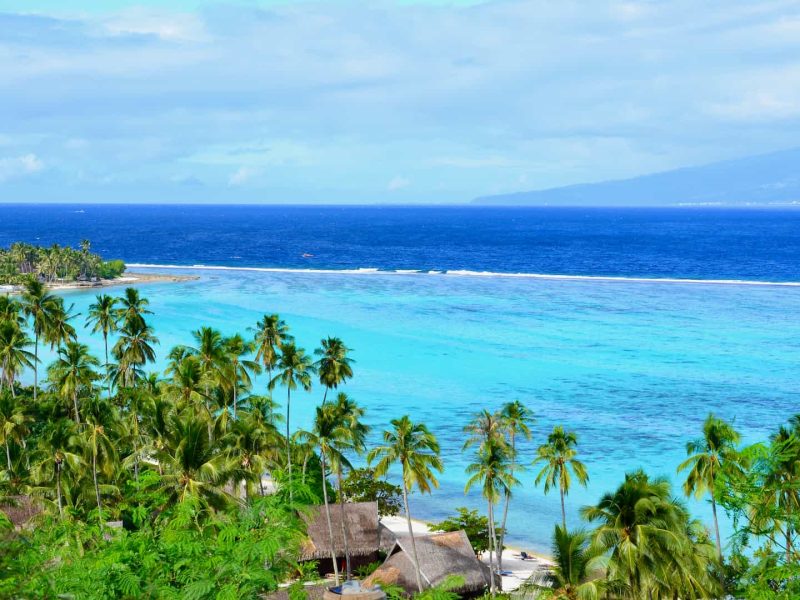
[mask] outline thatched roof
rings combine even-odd
[[[344,513],[348,527],[348,545],[351,556],[367,556],[379,551],[388,552],[394,544],[394,534],[379,522],[377,502],[372,502],[344,503]],[[327,520],[324,506],[315,506],[300,516],[307,524],[308,538],[302,549],[301,560],[312,560],[329,557],[331,546]],[[344,543],[342,531],[342,507],[338,504],[330,504],[330,511],[334,550],[337,556],[344,556]]]
[[[423,536],[415,536],[418,557],[424,586],[431,587],[441,584],[448,575],[456,575],[464,578],[464,584],[454,591],[459,593],[480,591],[487,587],[489,582],[489,569],[477,559],[465,531],[459,531]],[[398,538],[395,546],[382,566],[365,579],[363,585],[373,585],[377,583],[388,585],[398,585],[410,593],[417,592],[416,576],[412,557],[411,538],[403,536]]]
[[[0,505],[0,510],[7,515],[15,528],[20,529],[33,518],[42,512],[41,508],[30,496],[20,495],[5,497]]]

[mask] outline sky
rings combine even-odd
[[[0,202],[458,203],[479,196],[619,178],[789,148],[800,144],[800,1],[774,0],[577,1],[560,0],[304,2],[254,1],[0,0]]]

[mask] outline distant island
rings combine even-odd
[[[78,249],[54,244],[48,247],[44,247],[21,242],[12,243],[8,249],[0,248],[0,284],[11,285],[19,285],[33,277],[38,278],[42,283],[53,284],[80,282],[97,282],[119,278],[125,271],[125,263],[120,260],[104,260],[98,255],[91,252],[91,243],[87,240],[82,240]]]
[[[800,204],[800,147],[788,150],[715,163],[702,166],[678,169],[626,179],[582,184],[539,190],[478,197],[472,203],[484,205],[569,206],[629,206],[633,207],[699,205],[759,206]]]

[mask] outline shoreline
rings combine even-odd
[[[529,279],[536,280],[617,283],[708,285],[766,287],[783,287],[800,288],[800,281],[774,281],[735,279],[706,279],[663,277],[634,277],[603,275],[580,275],[478,271],[458,269],[454,270],[429,270],[407,269],[384,270],[376,268],[337,269],[321,268],[255,267],[241,266],[204,265],[200,264],[188,265],[155,264],[147,263],[131,263],[128,267],[144,269],[215,271],[279,273],[347,275],[424,276],[490,278]]]
[[[150,283],[181,282],[199,280],[200,276],[188,275],[174,275],[150,273],[127,272],[115,279],[101,279],[95,282],[87,281],[75,281],[50,283],[44,284],[48,290],[55,291],[88,290],[127,285],[137,285]],[[16,294],[23,290],[20,285],[6,285],[0,284],[0,293]]]

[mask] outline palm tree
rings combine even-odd
[[[0,322],[10,322],[17,325],[20,328],[24,327],[25,323],[25,319],[22,315],[22,305],[12,298],[6,295],[0,295]]]
[[[117,378],[125,387],[134,387],[141,375],[140,370],[146,363],[155,361],[155,351],[152,346],[158,343],[158,339],[153,333],[152,328],[145,323],[143,319],[134,318],[125,322],[119,330],[120,336],[112,351],[118,362],[117,373]]]
[[[104,294],[96,296],[96,302],[89,306],[87,321],[87,326],[93,324],[92,333],[102,332],[104,345],[106,373],[108,392],[108,397],[111,398],[112,394],[109,357],[108,339],[109,335],[117,330],[118,326],[118,311],[116,307],[118,299],[108,295]]]
[[[233,415],[234,421],[237,417],[238,393],[240,385],[246,389],[250,389],[252,385],[252,381],[251,374],[256,375],[261,374],[261,367],[258,362],[251,360],[243,359],[242,357],[252,352],[254,347],[253,342],[246,342],[240,334],[236,334],[224,340],[224,351],[226,360],[229,366],[228,371],[230,371],[230,384],[233,390]]]
[[[309,357],[305,353],[304,349],[295,347],[295,343],[291,342],[280,346],[281,353],[275,366],[280,370],[272,380],[268,384],[271,390],[280,382],[287,390],[286,425],[286,450],[288,467],[290,500],[292,499],[292,488],[293,484],[292,475],[290,419],[291,391],[299,385],[306,391],[310,391],[312,386],[311,376],[314,372],[314,368]]]
[[[384,431],[383,436],[384,445],[375,448],[368,453],[367,460],[370,464],[377,459],[375,470],[375,477],[383,477],[394,463],[399,463],[402,470],[402,479],[403,499],[412,546],[412,552],[418,588],[422,593],[423,587],[408,501],[408,493],[416,486],[421,493],[430,493],[432,487],[438,487],[438,482],[433,471],[444,471],[439,454],[440,450],[437,439],[424,424],[414,424],[406,414],[399,419],[391,420],[392,429]]]
[[[547,443],[540,446],[533,464],[544,463],[543,467],[534,480],[537,486],[544,479],[544,491],[546,495],[553,487],[558,486],[561,500],[562,525],[566,530],[565,497],[568,493],[571,486],[571,471],[578,483],[585,487],[588,482],[588,475],[585,465],[576,458],[577,435],[573,432],[565,432],[562,426],[556,426],[548,437]]]
[[[63,299],[58,298],[50,315],[50,324],[45,333],[45,337],[50,344],[51,349],[62,348],[66,343],[77,341],[77,336],[75,328],[68,322],[79,314],[72,314],[73,304],[68,309],[64,307]]]
[[[686,448],[689,457],[677,467],[679,472],[689,469],[688,475],[683,487],[686,496],[694,495],[698,499],[706,493],[710,496],[714,523],[718,560],[722,561],[722,554],[721,541],[718,522],[715,489],[717,478],[723,468],[736,466],[738,453],[736,447],[740,439],[738,432],[728,423],[710,413],[703,424],[703,435],[700,439],[687,443]]]
[[[336,556],[328,493],[327,470],[335,456],[339,461],[346,460],[339,453],[337,441],[347,440],[348,434],[346,428],[341,421],[335,405],[323,405],[317,407],[312,431],[306,432],[302,437],[319,450],[320,455],[321,471],[324,506],[329,536],[331,557],[336,585],[339,585],[339,573]]]
[[[78,453],[79,441],[75,424],[67,419],[61,419],[48,426],[39,438],[31,470],[33,480],[40,483],[55,480],[57,504],[59,515],[63,515],[63,489],[62,480],[65,470],[77,471],[82,463],[82,459]]]
[[[231,425],[230,431],[225,435],[224,444],[232,460],[236,463],[234,481],[244,480],[246,487],[246,496],[251,497],[253,484],[257,481],[262,497],[265,493],[263,483],[263,475],[269,468],[270,462],[276,442],[280,436],[274,426],[262,420],[257,413],[246,411],[243,418],[235,420]]]
[[[256,346],[256,361],[260,362],[267,371],[269,381],[272,381],[272,370],[275,366],[279,355],[279,349],[285,344],[293,342],[294,337],[289,334],[288,325],[276,314],[263,316],[252,331],[254,331],[254,342]]]
[[[320,384],[325,388],[323,399],[324,405],[330,389],[337,389],[339,385],[345,383],[353,374],[351,365],[354,361],[348,357],[349,349],[339,337],[329,337],[321,341],[321,348],[315,349],[314,354],[320,357],[314,364],[318,372]]]
[[[23,408],[15,398],[9,392],[4,392],[0,394],[0,437],[5,449],[7,464],[7,469],[10,475],[13,470],[10,448],[10,442],[21,444],[27,432],[27,423],[31,420],[25,413]]]
[[[518,400],[506,403],[502,407],[499,415],[504,430],[509,439],[510,451],[510,467],[512,474],[516,475],[516,471],[521,468],[516,463],[517,456],[516,441],[517,435],[522,435],[527,440],[531,439],[530,427],[535,421],[534,412]],[[503,515],[499,533],[500,537],[498,546],[500,550],[498,557],[498,570],[502,570],[502,564],[504,541],[507,519],[511,496],[511,489],[506,489]]]
[[[1,321],[0,326],[0,391],[7,382],[13,396],[15,396],[15,378],[25,368],[36,367],[36,356],[26,349],[31,346],[31,342],[27,335],[12,321]]]
[[[99,419],[89,417],[87,427],[82,431],[83,443],[90,457],[91,469],[100,526],[105,522],[102,515],[102,505],[100,487],[97,474],[101,471],[107,476],[111,475],[115,469],[117,462],[117,454],[114,442],[109,436],[105,427]],[[103,412],[107,414],[111,412],[111,406],[105,405]]]
[[[704,542],[694,538],[695,524],[689,520],[688,510],[672,497],[669,482],[663,478],[650,479],[642,470],[627,474],[623,483],[613,492],[605,494],[595,506],[584,507],[580,512],[587,521],[599,523],[593,534],[593,547],[608,556],[608,580],[625,586],[625,596],[630,598],[715,597],[718,586],[709,575],[711,564],[702,558],[708,555]]]
[[[71,400],[73,405],[75,422],[81,424],[78,402],[79,391],[86,389],[90,392],[94,382],[101,376],[93,369],[100,365],[99,361],[89,353],[89,349],[87,345],[69,341],[66,346],[58,350],[58,358],[48,369],[48,378],[60,396],[66,400]]]
[[[559,525],[555,525],[552,547],[553,564],[546,576],[547,589],[551,590],[553,600],[598,600],[602,597],[605,588],[604,581],[601,577],[604,567],[603,552],[590,544],[590,536],[584,530],[568,531]]]
[[[125,289],[123,297],[119,299],[120,308],[118,310],[118,322],[122,322],[124,326],[130,326],[136,322],[140,325],[144,325],[144,315],[153,313],[146,308],[149,306],[149,300],[140,296],[137,289],[129,287]]]
[[[166,382],[163,389],[168,395],[176,400],[182,408],[191,404],[203,404],[207,400],[206,391],[207,387],[206,378],[199,360],[196,356],[191,355],[183,357],[180,362],[171,364],[165,373],[172,376]]]
[[[338,452],[338,456],[333,455],[332,460],[337,472],[337,482],[340,513],[346,563],[346,573],[348,580],[352,574],[349,547],[349,526],[345,514],[345,502],[343,490],[343,466],[352,467],[345,457],[346,452],[353,452],[361,456],[366,449],[366,437],[370,428],[362,422],[365,411],[353,400],[346,394],[342,392],[337,395],[335,410],[339,421],[344,429],[341,436],[336,437],[333,441],[333,446]]]
[[[34,341],[34,358],[33,362],[34,378],[34,403],[37,399],[38,389],[38,350],[40,338],[44,337],[51,326],[52,315],[58,303],[58,298],[47,291],[44,285],[38,279],[32,278],[26,282],[24,291],[21,298],[23,313],[33,321]]]
[[[497,544],[494,510],[495,505],[510,488],[518,484],[510,467],[509,449],[502,439],[490,435],[478,448],[476,452],[476,460],[467,467],[466,471],[470,476],[465,486],[465,494],[476,484],[480,483],[483,497],[487,500],[488,510],[490,589],[491,595],[495,594],[495,573],[493,553],[498,554],[503,551]]]
[[[764,478],[761,505],[769,508],[766,512],[770,515],[776,532],[782,532],[784,539],[784,549],[787,563],[791,563],[794,552],[793,536],[796,532],[796,522],[790,516],[800,514],[800,414],[791,417],[788,426],[780,426],[777,433],[771,437],[769,451],[770,458]],[[759,512],[765,510],[760,505]]]

